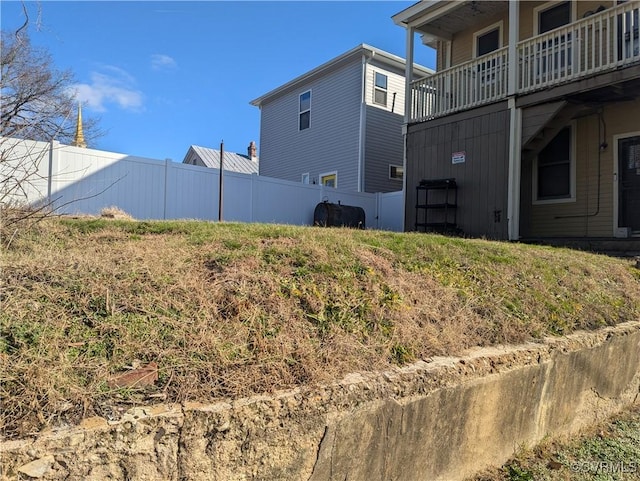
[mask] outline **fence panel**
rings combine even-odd
[[[9,138],[0,138],[0,148],[2,152],[3,160],[0,164],[0,199],[3,203],[8,204],[29,202],[34,198],[46,203],[47,201],[49,174],[49,165],[51,146],[48,142],[25,141]]]
[[[165,165],[162,161],[69,146],[62,146],[54,151],[51,197],[54,206],[64,213],[98,215],[103,207],[116,206],[138,219],[158,219],[164,217]]]
[[[403,231],[404,201],[403,191],[396,191],[398,192],[381,193],[379,194],[378,211],[378,224],[377,228],[382,230],[397,231]]]
[[[218,170],[210,169],[167,161],[167,174],[165,202],[165,215],[161,218],[172,219],[218,220],[218,189],[219,181]]]

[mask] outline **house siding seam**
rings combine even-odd
[[[302,173],[309,172],[311,180],[318,182],[320,173],[334,171],[338,171],[338,187],[342,189],[357,190],[358,185],[357,170],[359,145],[358,140],[362,82],[362,66],[360,58],[356,59],[325,76],[313,80],[295,90],[262,105],[261,109],[260,158],[260,175],[300,182]],[[298,129],[299,94],[311,89],[311,115],[310,128],[302,131]]]

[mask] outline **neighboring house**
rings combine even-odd
[[[370,46],[363,44],[250,102],[261,109],[260,158],[260,175],[300,182],[322,184],[358,192],[386,192],[403,190],[403,144],[402,127],[404,114],[405,76],[405,63],[404,59]],[[414,64],[413,69],[417,78],[429,75],[433,70]]]
[[[247,155],[224,151],[223,166],[223,170],[249,174],[257,174],[259,169],[259,160],[257,156],[257,149],[255,143],[251,142],[247,149]],[[192,145],[188,151],[184,158],[183,163],[188,164],[202,166],[216,169],[220,169],[220,150],[213,149]]]
[[[640,77],[639,1],[422,1],[394,15],[393,21],[406,29],[407,58],[413,58],[415,34],[421,34],[424,43],[437,49],[437,73],[408,87],[406,121],[406,167],[405,230],[425,229],[425,203],[417,188],[421,182],[454,177],[457,188],[457,209],[451,199],[449,214],[455,211],[457,228],[467,235],[516,240],[580,240],[584,242],[625,238],[636,248],[640,240]]]

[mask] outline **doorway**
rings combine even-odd
[[[616,160],[615,165],[617,169],[615,177],[617,194],[616,198],[617,212],[614,212],[615,232],[618,237],[640,236],[640,133],[617,136],[616,147]]]

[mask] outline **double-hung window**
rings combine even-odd
[[[478,58],[496,51],[502,47],[502,22],[498,22],[474,34],[474,57]],[[496,80],[500,78],[501,67],[502,67],[500,59],[493,57],[480,62],[476,68],[478,81],[477,86],[480,90],[479,92],[482,97],[489,96],[495,94]]]
[[[545,148],[541,150],[537,157],[536,170],[535,201],[558,201],[569,200],[573,198],[573,158],[572,127],[564,127]]]
[[[374,104],[382,105],[386,107],[387,103],[387,84],[388,80],[387,76],[379,72],[375,72],[374,85]]]
[[[538,44],[536,55],[536,63],[539,79],[544,81],[566,76],[571,73],[572,57],[572,37],[571,32],[562,32]],[[571,0],[559,3],[550,3],[534,8],[534,21],[537,25],[537,33],[540,35],[571,23],[573,14]]]
[[[311,92],[310,90],[303,93],[299,95],[299,130],[301,131],[310,128],[310,121],[311,99]]]

